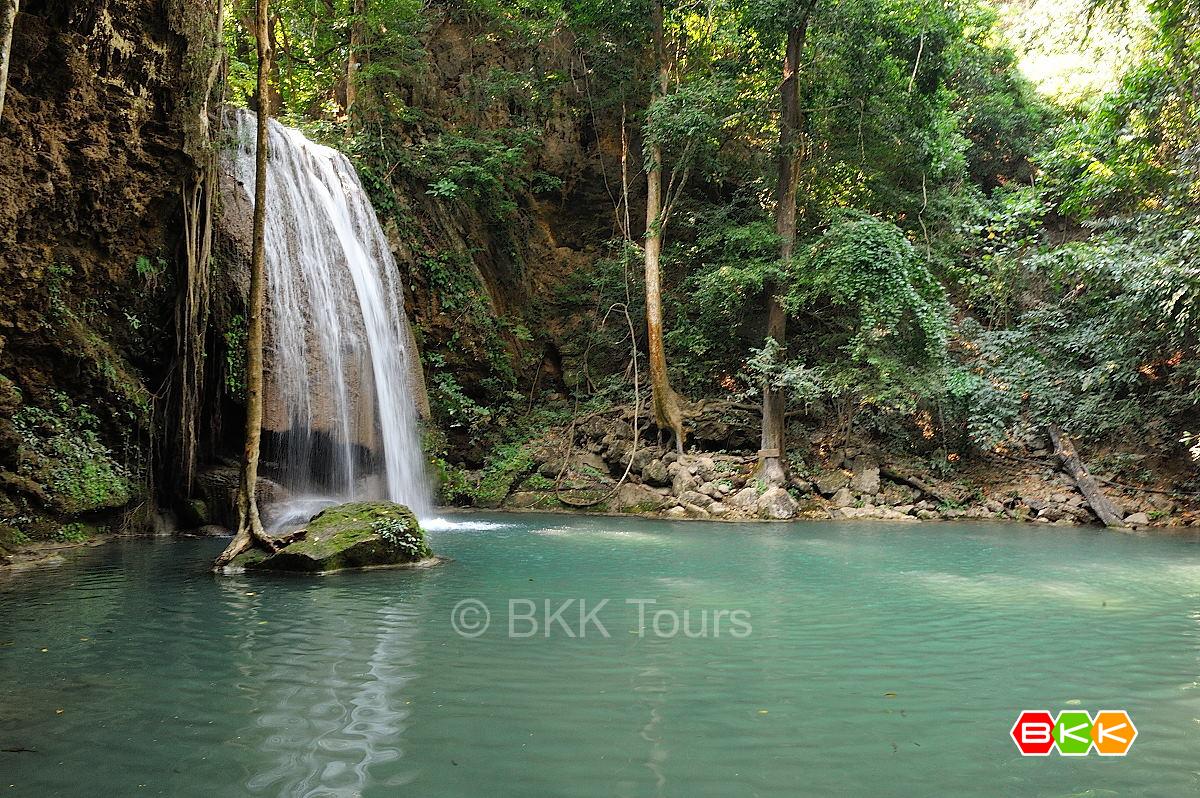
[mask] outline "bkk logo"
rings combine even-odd
[[[1100,756],[1125,756],[1137,735],[1137,731],[1128,713],[1123,710],[1105,710],[1097,712],[1094,719],[1088,711],[1074,710],[1062,710],[1055,719],[1046,710],[1026,710],[1020,714],[1010,733],[1023,756],[1048,756],[1052,748],[1063,756],[1086,756],[1093,748]]]

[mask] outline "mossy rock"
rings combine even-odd
[[[207,503],[203,499],[193,498],[181,502],[178,508],[180,520],[185,528],[200,528],[212,523],[212,517],[209,511]]]
[[[256,549],[242,554],[231,563],[232,568],[317,573],[375,567],[404,565],[429,560],[432,556],[423,532],[414,514],[405,506],[389,502],[356,502],[329,507],[313,517],[306,526],[307,535],[272,555]]]

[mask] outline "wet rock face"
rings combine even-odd
[[[40,538],[39,519],[67,520],[97,514],[114,517],[140,491],[140,474],[115,473],[103,451],[122,453],[117,465],[149,460],[151,395],[163,382],[171,349],[182,187],[194,167],[186,146],[188,122],[201,118],[189,96],[199,43],[185,24],[202,21],[203,9],[189,0],[110,0],[103,2],[24,0],[16,19],[0,143],[0,379],[20,391],[0,412],[0,473],[20,474],[23,461],[7,443],[16,434],[11,419],[53,411],[74,428],[87,427],[88,456],[76,476],[25,474],[26,482],[0,485],[0,516],[32,518],[25,531]],[[56,436],[25,430],[50,444]]]
[[[424,533],[412,512],[405,506],[389,502],[356,502],[326,508],[306,524],[307,535],[272,555],[256,549],[234,559],[233,567],[249,570],[265,570],[320,573],[351,569],[412,564],[431,560],[432,554],[425,539]]]
[[[240,468],[235,466],[220,466],[208,469],[197,476],[196,491],[201,498],[199,506],[191,503],[181,509],[181,521],[190,526],[201,526],[211,523],[233,529],[238,523],[237,497],[241,476]],[[287,497],[288,491],[277,483],[264,477],[258,477],[256,496],[260,508],[279,502]]]

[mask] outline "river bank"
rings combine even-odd
[[[1200,497],[1182,488],[1190,485],[1191,465],[1148,454],[1089,447],[1086,462],[1065,436],[1059,440],[1070,456],[1051,442],[1032,438],[1025,447],[1004,452],[902,451],[866,437],[847,442],[838,429],[806,429],[790,456],[787,482],[768,486],[757,476],[757,430],[753,419],[731,420],[730,414],[705,413],[693,420],[694,446],[684,455],[658,445],[616,409],[607,416],[596,414],[577,423],[544,431],[539,437],[493,450],[480,468],[445,467],[442,474],[442,502],[494,509],[575,511],[718,520],[871,519],[906,521],[1007,520],[1046,525],[1105,525],[1139,530],[1200,528]]]
[[[679,511],[685,504],[664,500],[661,509],[616,509],[608,502],[585,508],[571,507],[556,499],[553,492],[517,491],[501,508],[447,506],[433,509],[438,522],[461,517],[536,515],[619,519],[640,518],[693,523],[737,526],[743,529],[756,525],[772,529],[791,523],[806,527],[830,522],[945,523],[981,525],[1008,524],[1015,529],[1030,525],[1045,526],[1047,535],[1063,527],[1093,527],[1098,531],[1105,531],[1101,524],[1076,521],[1077,515],[1066,515],[1053,521],[1048,517],[1061,507],[1073,507],[1070,499],[1064,504],[1049,504],[1050,512],[1030,516],[1022,512],[1022,504],[993,511],[986,505],[926,510],[922,501],[910,507],[867,504],[840,508],[815,498],[793,518],[769,518],[744,510],[702,514],[692,507]],[[100,533],[81,541],[33,541],[8,550],[0,561],[0,577],[64,565],[84,551],[101,546],[137,540],[153,541],[231,538],[233,530],[212,524],[198,528],[166,527],[140,532]],[[1200,540],[1200,521],[1191,513],[1177,513],[1112,531],[1116,534],[1159,538]]]

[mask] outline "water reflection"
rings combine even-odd
[[[243,750],[241,758],[247,769],[245,788],[252,794],[348,798],[362,795],[371,783],[374,767],[398,761],[403,755],[402,741],[410,714],[409,684],[418,677],[421,646],[418,579],[395,585],[403,595],[364,607],[361,589],[366,587],[373,599],[381,599],[379,574],[365,579],[328,578],[319,582],[341,581],[336,587],[317,584],[300,592],[273,590],[277,585],[239,579],[224,580],[227,607],[243,620],[236,651],[237,688],[252,721],[240,727],[228,744]],[[410,781],[393,763],[383,783],[394,785]]]

